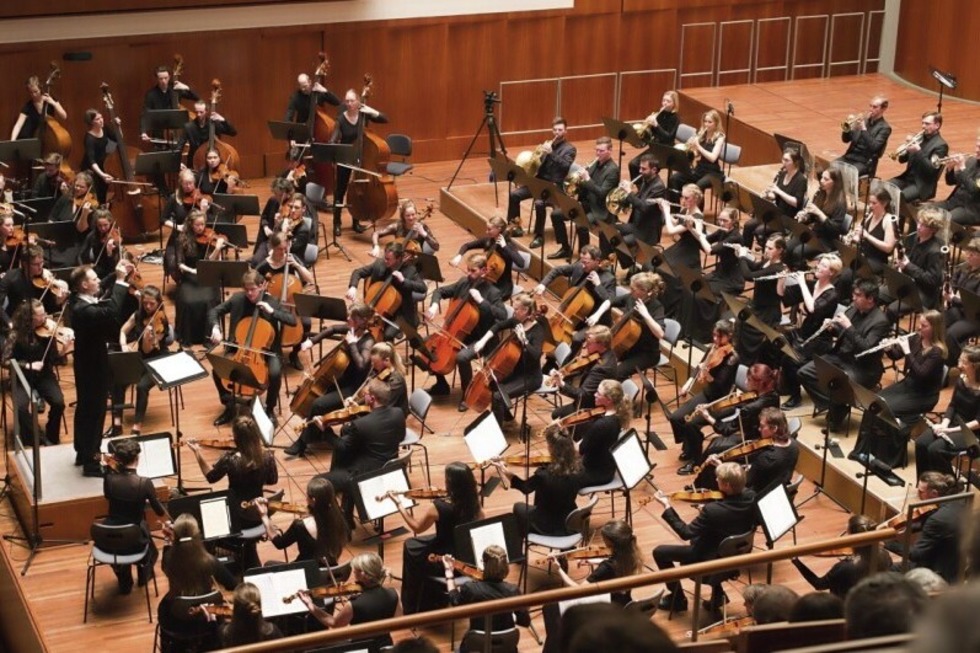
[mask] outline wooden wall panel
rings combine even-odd
[[[106,12],[137,11],[144,11],[148,8],[145,0],[87,0],[83,3],[72,0],[46,0],[46,2],[24,3],[10,2],[0,6],[0,18],[15,18],[68,15],[73,14],[90,14]],[[218,6],[236,7],[260,4],[253,0],[155,0],[153,9],[212,8]],[[290,0],[290,2],[328,2],[341,0]]]
[[[661,12],[639,12],[622,14],[619,48],[623,70],[641,70],[673,68],[678,67],[678,56],[680,45],[680,30],[676,22],[676,12],[670,11]]]
[[[615,110],[616,77],[612,75],[588,76],[562,80],[560,112],[568,121],[570,135],[571,139],[587,137],[598,131],[594,128],[583,132],[584,125],[594,125],[601,122],[601,117],[612,115]]]
[[[977,4],[969,0],[944,0],[938,3],[927,0],[902,0],[895,60],[895,73],[912,83],[930,89],[936,89],[937,85],[929,70],[930,65],[954,74],[958,79],[958,87],[951,91],[947,89],[946,93],[956,97],[980,101],[980,69],[966,53],[969,48],[965,47],[980,31],[980,11]]]
[[[619,115],[621,120],[628,121],[639,121],[651,113],[659,109],[663,93],[674,88],[674,74],[667,72],[650,72],[625,75],[621,77]]]
[[[752,54],[754,31],[754,21],[739,21],[719,24],[717,80],[718,85],[727,85],[747,83],[751,81]]]
[[[792,34],[792,20],[787,17],[770,17],[757,23],[758,33],[756,37],[757,48],[756,59],[754,63],[757,70],[755,77],[756,82],[781,81],[789,78],[790,51]]]
[[[868,25],[866,25],[866,36],[865,55],[866,59],[865,72],[870,73],[874,73],[878,71],[878,59],[880,58],[881,38],[881,31],[884,20],[884,13],[871,13],[869,17]]]
[[[679,63],[679,88],[711,85],[713,81],[715,49],[717,42],[717,27],[715,23],[686,23],[681,26],[682,39],[681,46],[681,59]]]
[[[822,76],[825,63],[825,45],[829,32],[829,17],[825,15],[809,15],[798,17],[794,22],[794,28],[795,40],[793,48],[791,77],[797,79],[804,79]]]
[[[501,95],[504,105],[500,112],[501,120],[500,129],[504,132],[518,132],[538,129],[550,133],[551,120],[561,111],[557,103],[558,93],[558,79],[522,82],[506,85]]]
[[[853,14],[849,15],[831,16],[828,55],[828,74],[832,76],[857,74],[861,72],[860,64],[863,54],[864,32],[868,17],[864,14]],[[850,61],[857,62],[852,64],[842,63]]]

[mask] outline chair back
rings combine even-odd
[[[526,272],[530,268],[531,260],[531,253],[522,250],[518,252],[521,259],[521,263],[513,265],[513,269],[519,272]]]
[[[796,438],[798,434],[802,428],[802,421],[799,416],[789,417],[787,424],[788,426],[788,433],[791,438]]]
[[[735,385],[737,389],[743,392],[748,392],[748,386],[747,382],[749,369],[745,364],[739,364],[736,373]]]
[[[326,195],[326,189],[320,185],[312,182],[308,182],[305,188],[305,197],[318,209],[323,202]]]
[[[565,521],[566,531],[569,533],[579,533],[583,538],[587,537],[590,531],[590,519],[594,508],[598,502],[598,496],[593,496],[586,505],[577,508],[569,513]]]
[[[397,456],[385,462],[382,468],[383,471],[389,471],[401,468],[405,468],[409,465],[410,459],[413,453],[413,448],[407,448]]]
[[[718,554],[718,558],[723,558],[747,554],[752,551],[755,532],[754,528],[746,533],[729,536],[723,539],[719,545]]]
[[[494,631],[490,633],[491,641],[490,652],[495,653],[517,653],[520,636],[519,631],[515,628],[502,631]],[[459,653],[482,653],[485,649],[486,632],[477,630],[468,630],[463,637],[459,649]]]
[[[145,546],[142,529],[137,524],[113,525],[106,524],[99,522],[95,522],[91,525],[90,533],[94,546],[105,553],[112,554],[135,553]]]
[[[737,165],[740,159],[742,151],[741,146],[730,143],[726,141],[726,144],[723,146],[721,156],[721,161],[726,164]]]
[[[217,589],[201,595],[185,596],[175,596],[171,604],[171,612],[174,617],[185,620],[191,618],[190,612],[192,608],[204,604],[223,604],[224,602],[221,592]]]
[[[811,646],[843,641],[845,637],[845,619],[834,619],[822,621],[795,623],[783,622],[745,627],[734,640],[736,651],[755,653],[767,653],[806,646]]]
[[[842,176],[847,203],[848,211],[855,207],[858,194],[858,187],[859,175],[856,167],[848,163],[838,160],[836,160],[830,163],[830,168],[838,168]]]
[[[659,603],[666,591],[666,587],[661,587],[659,591],[649,597],[640,599],[633,599],[624,606],[624,610],[638,612],[645,615],[651,615],[656,612]]]
[[[678,126],[676,133],[676,139],[678,142],[685,143],[693,137],[697,136],[697,130],[692,126],[681,122]]]
[[[403,134],[389,134],[385,139],[391,154],[397,156],[408,157],[412,155],[413,147],[411,137]]]
[[[420,423],[424,424],[433,400],[430,394],[425,389],[417,388],[411,394],[409,398],[409,409],[412,415],[416,417]]]
[[[639,393],[639,386],[631,379],[626,379],[621,383],[624,394],[624,397],[627,402],[631,404],[636,398]]]
[[[567,361],[571,354],[571,347],[566,343],[562,342],[557,345],[554,351],[554,356],[557,367],[561,367]]]
[[[319,248],[315,241],[307,244],[303,257],[305,266],[309,268],[315,265],[319,254]]]
[[[681,333],[681,326],[679,322],[670,318],[666,318],[664,322],[664,340],[668,342],[672,348],[676,345]]]

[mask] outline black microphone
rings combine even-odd
[[[731,115],[735,115],[734,106],[733,104],[730,100],[726,100],[727,106],[727,113]]]

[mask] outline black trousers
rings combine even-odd
[[[48,415],[47,422],[45,426],[45,438],[49,444],[58,444],[60,440],[61,421],[65,410],[64,396],[57,379],[53,372],[49,371],[37,374],[28,373],[27,379],[33,390],[47,403]],[[34,441],[35,435],[32,431],[32,422],[30,401],[24,389],[19,384],[15,384],[13,393],[15,405],[18,411],[18,417],[21,430],[22,441],[28,442],[27,433],[31,433],[30,441]]]
[[[93,463],[99,454],[105,422],[109,392],[109,370],[104,371],[79,369],[76,357],[75,371],[77,382],[77,403],[74,424],[74,448],[78,458],[88,463]]]

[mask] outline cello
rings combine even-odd
[[[628,310],[623,312],[619,319],[613,326],[611,330],[612,338],[612,347],[618,359],[622,358],[628,351],[634,347],[639,340],[645,327],[635,316],[637,302],[643,301],[634,297],[634,303]]]
[[[367,129],[365,116],[362,112],[358,119],[358,136],[355,142],[356,166],[352,172],[347,194],[348,208],[356,223],[364,221],[374,223],[378,220],[391,217],[397,208],[398,196],[393,177],[387,173],[387,165],[391,157],[390,149],[385,140]],[[373,80],[370,74],[365,74],[360,100],[362,104],[370,97]]]
[[[329,143],[336,126],[336,122],[325,109],[319,108],[319,92],[311,89],[311,102],[307,126],[311,142]],[[336,186],[336,167],[331,163],[322,163],[312,162],[315,181],[324,188],[327,194],[332,195]],[[329,71],[330,64],[326,53],[321,51],[318,55],[320,62],[313,76],[313,84],[322,83]]]
[[[575,326],[584,320],[592,313],[595,306],[595,300],[586,288],[582,285],[572,287],[566,291],[558,308],[548,320],[548,324],[554,344],[545,342],[544,353],[550,353],[558,343],[571,344],[574,333]]]
[[[456,356],[464,345],[462,341],[469,335],[479,322],[480,316],[479,308],[474,304],[468,293],[463,297],[452,300],[442,327],[425,339],[423,351],[431,352],[431,357],[426,364],[432,373],[445,375],[451,373],[456,366]]]
[[[294,295],[302,290],[302,282],[294,275],[290,274],[290,256],[287,252],[285,264],[281,273],[273,276],[269,283],[269,293],[278,296],[281,309],[282,308],[296,315]],[[296,324],[291,326],[283,324],[280,331],[281,345],[285,347],[293,347],[303,340],[304,326],[297,316]]]
[[[259,382],[262,388],[254,388],[231,382],[227,382],[227,387],[234,393],[242,397],[252,397],[261,393],[268,384],[269,376],[269,368],[265,357],[267,351],[273,344],[276,335],[274,326],[269,322],[260,318],[259,313],[261,309],[256,306],[251,317],[242,317],[234,330],[236,351],[230,356],[231,360],[249,367],[255,377]]]
[[[72,150],[72,140],[68,131],[53,117],[47,114],[47,107],[42,108],[43,114],[36,133],[36,138],[41,141],[42,148],[41,153],[43,158],[52,153],[61,154],[63,158],[60,168],[63,175],[71,175],[72,171],[67,162]],[[51,70],[42,88],[43,94],[50,95],[50,88],[53,82],[60,77],[61,71],[57,64],[53,61],[49,63]]]
[[[207,149],[198,148],[194,155],[193,165],[196,170],[205,167],[207,152],[213,150],[217,151],[226,170],[237,171],[240,167],[240,158],[236,149],[229,144],[217,138],[215,132],[215,124],[212,117],[221,96],[221,82],[216,77],[212,82],[212,90],[209,108],[209,136]]]
[[[156,192],[156,203],[147,201],[146,197],[149,193],[142,188],[145,184],[136,181],[134,168],[129,156],[128,148],[125,144],[122,129],[117,120],[109,85],[104,82],[100,86],[105,106],[110,117],[105,126],[115,131],[117,147],[117,160],[107,159],[106,164],[107,172],[113,176],[117,185],[113,191],[113,196],[110,200],[113,216],[124,238],[135,238],[149,231],[148,225],[156,225],[159,219],[160,207],[159,196]],[[134,157],[137,152],[134,147]]]
[[[474,374],[464,396],[464,403],[478,412],[483,412],[492,404],[493,382],[507,377],[513,372],[521,358],[523,347],[513,331],[507,337],[502,340],[486,359],[482,369]]]
[[[322,358],[318,363],[314,372],[305,379],[295,394],[290,404],[291,411],[305,418],[309,416],[314,401],[331,390],[336,380],[340,378],[347,368],[350,362],[350,358],[345,348],[346,343],[342,341]]]

